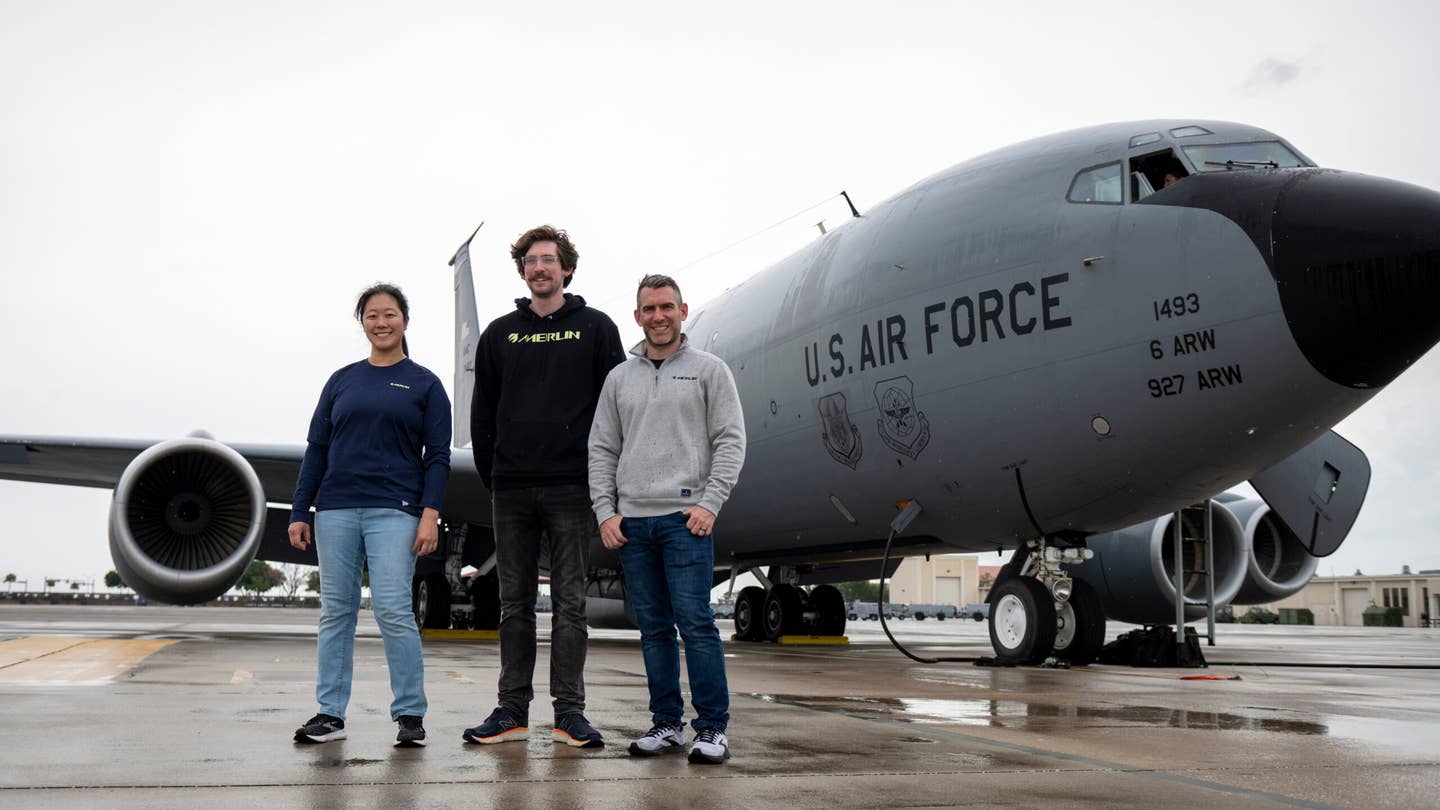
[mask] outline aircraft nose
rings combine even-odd
[[[1313,367],[1334,382],[1359,389],[1386,386],[1440,340],[1440,193],[1418,186],[1355,173],[1309,168],[1305,169],[1240,171],[1194,176],[1152,197],[1185,196],[1189,201],[1165,199],[1156,203],[1211,208],[1235,221],[1249,234],[1272,271],[1291,333]]]
[[[1292,334],[1311,364],[1332,381],[1359,388],[1385,386],[1440,341],[1440,193],[1413,185],[1352,173],[1310,170],[1282,188],[1276,200],[1272,226],[1273,271]]]

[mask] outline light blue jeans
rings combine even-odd
[[[318,633],[318,673],[316,696],[321,712],[344,719],[351,692],[355,632],[360,605],[362,569],[368,561],[372,608],[383,638],[393,698],[390,710],[392,720],[404,715],[424,717],[427,707],[423,684],[423,661],[419,633],[412,610],[411,591],[415,560],[412,550],[420,518],[399,510],[384,508],[345,508],[316,512],[315,535],[321,586],[321,614]]]

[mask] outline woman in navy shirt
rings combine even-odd
[[[312,541],[310,507],[316,507],[313,535],[320,567],[321,607],[318,635],[317,715],[295,732],[295,742],[317,743],[346,738],[344,718],[351,691],[355,629],[359,611],[361,574],[368,561],[372,606],[383,637],[392,690],[391,718],[400,724],[396,746],[424,746],[423,717],[426,711],[421,644],[411,605],[411,584],[417,555],[429,554],[437,548],[439,511],[450,464],[451,406],[439,378],[407,357],[408,302],[398,287],[379,283],[361,293],[354,313],[371,345],[370,357],[335,371],[323,389],[309,428],[307,447],[294,494],[289,535],[291,545],[303,551]]]

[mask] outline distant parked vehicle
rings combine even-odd
[[[1238,622],[1248,624],[1275,624],[1279,622],[1279,615],[1263,607],[1255,606],[1249,609],[1245,614],[1239,617]]]
[[[853,600],[847,604],[848,619],[852,621],[859,620],[879,620],[879,611],[877,602],[869,602]],[[911,605],[886,603],[886,619],[905,619],[911,615]]]
[[[719,603],[711,603],[713,618],[733,619],[734,611],[734,605],[730,603],[721,602]]]
[[[958,609],[952,605],[916,603],[911,603],[907,613],[919,621],[931,617],[942,621],[948,618],[957,618],[959,614]]]
[[[1215,619],[1216,623],[1232,623],[1236,622],[1236,618],[1233,607],[1229,605],[1224,605],[1216,608]]]
[[[972,619],[977,622],[987,620],[990,607],[988,603],[971,603],[960,608],[959,613],[960,617],[967,617]]]
[[[847,604],[847,613],[849,621],[864,620],[878,620],[878,607],[876,602],[865,602],[857,600],[853,600]]]

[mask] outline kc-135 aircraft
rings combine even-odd
[[[878,577],[887,540],[898,557],[944,552],[1014,550],[991,591],[990,636],[1000,659],[1032,663],[1053,654],[1081,664],[1096,658],[1108,619],[1142,623],[1175,622],[1177,564],[1186,619],[1203,615],[1206,589],[1194,522],[1184,516],[1180,559],[1168,538],[1177,513],[1199,503],[1211,514],[1214,604],[1271,601],[1301,588],[1352,527],[1370,480],[1365,455],[1329,429],[1417,361],[1440,337],[1440,193],[1401,182],[1319,167],[1283,138],[1254,126],[1212,121],[1160,120],[1103,125],[1030,140],[956,165],[910,187],[724,293],[688,318],[687,340],[726,359],[739,387],[749,436],[748,462],[715,534],[717,585],[739,571],[754,571],[764,586],[742,589],[734,605],[737,637],[756,641],[797,632],[842,633],[847,615],[835,582]],[[136,592],[165,603],[202,603],[232,587],[252,558],[315,563],[285,540],[288,504],[305,447],[222,443],[202,434],[163,442],[0,436],[0,478],[114,489],[109,539],[116,568]],[[444,509],[446,543],[416,569],[417,618],[426,626],[448,625],[453,616],[483,628],[499,620],[489,502],[466,445],[478,324],[466,242],[452,261],[456,291],[455,453]],[[596,538],[588,610],[593,623],[623,622],[626,606],[616,558]],[[1248,479],[1262,499],[1222,494]]]

